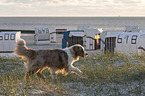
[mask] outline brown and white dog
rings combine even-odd
[[[80,70],[72,65],[74,62],[79,60],[79,57],[83,57],[83,58],[89,54],[84,50],[84,47],[78,44],[72,46],[64,49],[54,49],[38,50],[28,49],[24,40],[23,39],[19,39],[21,40],[17,41],[16,46],[14,53],[15,54],[23,58],[26,58],[27,62],[25,64],[27,71],[25,75],[25,78],[27,78],[32,75],[35,74],[37,74],[37,76],[44,79],[46,77],[40,73],[46,68],[49,68],[50,70],[52,80],[56,78],[56,73],[61,70],[65,71],[65,73],[68,73],[72,71],[77,73],[79,74],[83,73]]]

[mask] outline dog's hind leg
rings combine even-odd
[[[46,79],[46,77],[41,73],[43,70],[43,68],[39,69],[41,70],[38,70],[36,74],[39,78]]]
[[[37,75],[39,78],[46,79],[46,78],[42,73],[38,72]]]
[[[32,75],[36,73],[39,69],[38,67],[37,69],[29,70],[29,71],[25,73],[25,79],[27,79]]]

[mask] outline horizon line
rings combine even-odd
[[[119,16],[28,16],[24,15],[26,16],[0,16],[1,17],[145,17],[145,16],[123,16],[117,15]]]

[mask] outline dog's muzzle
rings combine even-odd
[[[87,57],[88,55],[88,53],[86,52],[84,52],[84,56]]]

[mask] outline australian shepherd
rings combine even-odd
[[[56,78],[56,73],[63,70],[66,74],[72,71],[77,73],[80,74],[83,72],[81,71],[77,68],[72,65],[74,62],[79,60],[79,57],[83,57],[83,58],[87,56],[88,54],[84,49],[84,47],[79,44],[74,45],[70,47],[63,49],[50,49],[36,50],[30,49],[26,47],[26,42],[22,39],[21,39],[17,41],[16,46],[14,53],[15,54],[18,56],[23,57],[21,58],[26,58],[27,62],[26,61],[25,66],[27,70],[27,71],[25,75],[25,78],[27,78],[32,75],[35,74],[39,77],[44,79],[46,77],[41,73],[45,68],[49,68],[50,70],[51,78],[54,79]]]

